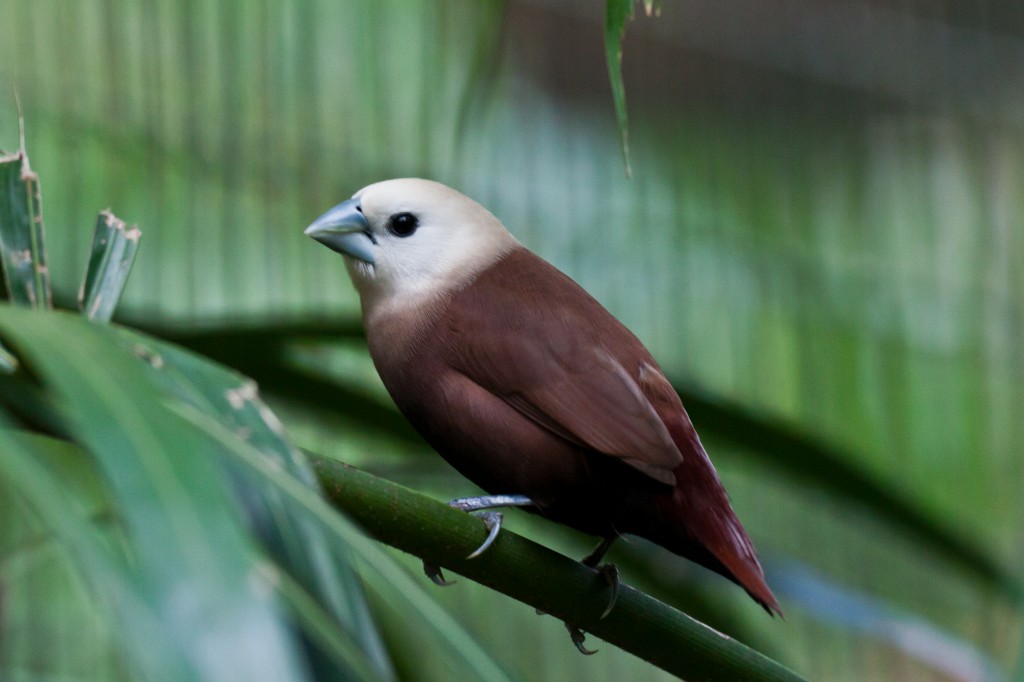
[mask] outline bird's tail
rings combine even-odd
[[[728,496],[707,456],[700,447],[698,458],[688,454],[675,471],[677,484],[671,496],[667,495],[659,500],[661,516],[666,523],[659,544],[728,578],[739,585],[771,615],[783,615],[780,606],[767,584],[753,544],[732,508]]]
[[[739,585],[771,615],[783,615],[778,602],[768,585],[751,540],[730,506],[724,490],[719,483],[722,498],[711,501],[695,499],[693,493],[682,493],[690,499],[686,502],[679,503],[680,486],[677,485],[674,503],[664,511],[665,516],[675,517],[667,537],[660,538],[658,542],[668,549],[726,577]]]

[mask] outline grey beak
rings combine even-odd
[[[370,232],[369,224],[360,209],[358,200],[350,199],[339,204],[322,215],[307,228],[304,233],[334,251],[370,264],[375,262],[373,246],[377,245]]]

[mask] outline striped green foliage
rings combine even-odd
[[[78,297],[80,310],[90,319],[101,321],[109,321],[119,301],[132,267],[138,248],[141,231],[136,227],[128,228],[124,222],[109,211],[102,211],[98,216],[86,273]]]
[[[4,285],[11,301],[21,305],[40,308],[52,308],[52,295],[43,237],[44,232],[38,176],[30,168],[27,154],[23,149],[17,153],[0,156],[0,264]]]

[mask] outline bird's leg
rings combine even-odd
[[[598,567],[600,561],[610,548],[618,536],[605,537],[593,551],[581,560],[582,564],[599,572],[612,589],[612,595],[608,605],[601,616],[602,619],[607,616],[617,599],[618,585],[618,571],[614,564]],[[537,615],[546,615],[542,610],[536,609]]]
[[[601,560],[608,551],[617,538],[615,535],[603,538],[599,544],[593,551],[581,560],[581,563],[591,568],[596,568]]]
[[[581,560],[582,564],[594,569],[600,574],[611,589],[611,595],[608,603],[600,618],[605,618],[611,611],[617,600],[619,584],[618,571],[616,565],[611,563],[600,565],[598,564],[618,537],[614,536],[604,538],[601,542],[591,553]]]
[[[444,576],[439,566],[429,563],[424,560],[422,564],[424,573],[432,582],[441,587],[446,587],[452,585],[458,581],[448,581]]]
[[[522,506],[532,506],[536,503],[527,496],[519,495],[492,495],[486,496],[453,499],[449,502],[449,506],[469,513],[473,513],[482,519],[490,534],[481,545],[466,558],[471,559],[477,557],[489,548],[496,538],[501,528],[503,516],[500,512],[494,512],[480,511],[497,507]]]
[[[449,502],[449,506],[465,511],[469,512],[498,507],[511,507],[532,506],[536,503],[530,498],[523,495],[489,495],[484,496],[461,498],[454,499]]]
[[[613,564],[598,564],[618,537],[614,535],[609,537],[605,537],[593,551],[581,560],[582,564],[597,571],[611,588],[611,596],[607,605],[599,619],[605,618],[611,611],[617,600],[619,584],[617,567]],[[583,655],[592,655],[598,651],[587,649],[584,645],[585,635],[580,628],[567,622],[563,623],[569,632],[573,644]]]
[[[566,622],[564,624],[570,635],[572,642],[580,652],[585,655],[592,655],[598,652],[598,650],[587,649],[584,645],[585,635],[579,628]]]
[[[475,515],[482,519],[489,532],[488,536],[478,548],[468,555],[467,559],[476,558],[489,548],[497,537],[500,531],[503,519],[503,515],[499,512],[482,511],[496,507],[525,506],[534,506],[535,502],[529,497],[522,495],[491,495],[484,496],[452,499],[448,504],[452,507]],[[424,561],[423,568],[426,575],[436,584],[440,586],[447,586],[454,583],[445,580],[439,567]]]

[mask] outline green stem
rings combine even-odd
[[[343,464],[310,454],[310,460],[330,501],[379,540],[439,566],[445,567],[591,633],[673,674],[688,680],[713,680],[794,681],[804,679],[778,663],[645,594],[623,584],[614,609],[605,619],[599,618],[608,600],[608,587],[593,569],[504,529],[490,549],[473,560],[464,558],[482,542],[487,533],[479,520],[414,491]]]

